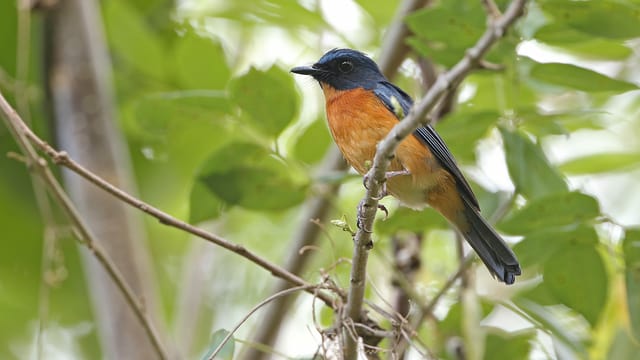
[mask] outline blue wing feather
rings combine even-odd
[[[432,126],[428,125],[417,128],[413,135],[425,145],[429,148],[441,165],[454,176],[456,183],[464,198],[479,211],[479,204],[470,186],[464,177],[451,153],[444,142]],[[394,107],[392,99],[394,96],[402,108],[402,112],[406,116],[409,112],[413,104],[411,97],[402,90],[393,84],[387,81],[380,81],[373,91],[376,95],[394,115],[400,113]]]

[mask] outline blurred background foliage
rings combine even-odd
[[[456,358],[450,344],[469,337],[468,329],[478,329],[485,359],[557,358],[634,359],[640,349],[640,30],[640,2],[636,0],[531,0],[525,16],[490,53],[486,59],[503,67],[498,71],[476,71],[460,85],[454,108],[436,127],[467,173],[479,197],[483,212],[512,243],[523,266],[523,274],[511,288],[494,282],[481,264],[474,264],[475,290],[481,310],[472,326],[454,285],[417,334],[437,358]],[[321,96],[314,82],[286,73],[291,66],[311,63],[329,48],[343,46],[359,48],[375,57],[399,1],[167,0],[105,0],[100,3],[113,67],[117,120],[126,137],[141,199],[176,216],[206,228],[282,264],[293,232],[304,221],[300,209],[319,184],[338,181],[344,185],[332,201],[332,219],[343,217],[354,227],[355,207],[363,193],[359,177],[314,172],[330,146]],[[43,226],[25,165],[5,155],[18,150],[6,127],[0,127],[0,227],[3,233],[0,251],[0,359],[35,357],[39,332],[44,332],[43,358],[99,358],[101,353],[77,249],[68,228]],[[146,227],[167,330],[187,358],[198,357],[210,348],[212,333],[232,326],[254,305],[267,295],[274,278],[248,262],[146,217]],[[458,267],[453,231],[434,211],[416,212],[398,207],[392,198],[383,200],[392,212],[387,220],[377,222],[369,276],[368,298],[384,307],[390,291],[390,235],[410,230],[424,234],[423,265],[416,277],[416,291],[426,299],[431,298]],[[454,64],[484,31],[487,16],[479,0],[434,1],[405,19],[413,34],[407,40],[414,52],[402,65],[397,82],[415,96],[422,94],[417,58],[425,57],[442,70]],[[0,89],[12,102],[27,101],[22,114],[45,139],[50,131],[41,67],[45,9],[31,14],[28,34],[20,33],[16,1],[0,1]],[[304,278],[317,282],[325,272],[346,288],[351,250],[350,236],[326,222],[317,225],[324,229]],[[298,298],[273,354],[310,358],[318,346],[309,296]],[[254,318],[236,334],[236,355],[256,323]],[[45,229],[57,239],[55,249],[43,251]],[[320,326],[330,326],[334,315],[318,309]],[[16,63],[25,48],[30,53],[28,65]]]

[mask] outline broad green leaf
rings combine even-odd
[[[565,193],[560,193],[534,199],[529,201],[526,206],[512,213],[499,224],[499,228],[504,231],[511,234],[526,234],[544,229],[582,223],[594,219],[600,214],[598,203],[593,197],[577,192],[569,192]]]
[[[104,17],[108,40],[111,48],[115,53],[118,58],[121,58],[138,71],[146,75],[157,78],[160,80],[165,78],[165,60],[166,55],[160,40],[152,31],[146,23],[145,17],[138,13],[131,5],[124,1],[120,0],[106,1],[104,7]]]
[[[516,109],[519,114],[521,108],[532,106],[528,104],[536,102],[538,95],[527,83],[522,81],[519,68],[522,67],[527,60],[522,57],[516,61],[505,63],[505,70],[499,73],[491,72],[479,72],[473,73],[465,79],[462,89],[464,89],[464,85],[468,85],[468,88],[473,90],[473,95],[467,102],[455,111],[496,113],[501,117],[508,111]]]
[[[460,302],[454,302],[449,309],[444,319],[439,322],[438,331],[439,335],[446,337],[460,336],[461,332],[461,328],[463,325],[463,317],[464,315],[462,306]],[[481,317],[484,318],[490,314],[495,307],[496,304],[480,300],[480,304],[482,312]]]
[[[178,81],[183,88],[204,89],[224,89],[230,77],[230,70],[227,65],[222,47],[218,42],[212,39],[198,36],[190,32],[176,41],[174,51],[175,70]]]
[[[533,134],[539,137],[547,135],[567,135],[572,132],[578,130],[587,129],[598,130],[603,129],[602,117],[607,115],[601,111],[592,110],[578,111],[562,111],[558,113],[550,114],[540,114],[538,109],[527,109],[518,113],[518,118],[523,120],[520,128]]]
[[[385,27],[389,24],[393,17],[396,11],[398,5],[396,2],[385,0],[356,0],[359,6],[361,6],[374,20],[377,25],[381,27]]]
[[[451,66],[463,56],[465,50],[474,44],[483,32],[486,26],[485,14],[479,1],[452,0],[439,2],[410,14],[405,20],[408,26],[415,35],[406,40],[418,53],[446,66]]]
[[[542,329],[546,329],[554,340],[559,340],[581,356],[577,358],[587,358],[587,353],[585,345],[572,329],[559,322],[559,320],[557,316],[549,311],[546,307],[528,299],[521,297],[514,299],[514,302],[518,307],[522,309],[530,316],[537,321],[541,325]]]
[[[628,229],[624,240],[622,246],[624,252],[625,268],[626,300],[629,313],[629,317],[633,334],[636,341],[640,340],[640,229],[636,228],[634,229]]]
[[[245,143],[232,143],[213,154],[206,160],[197,177],[214,195],[229,205],[236,205],[255,210],[282,210],[298,204],[304,199],[307,184],[305,179],[300,179],[291,168],[264,148],[256,145]]]
[[[484,355],[484,359],[489,360],[498,360],[502,359],[506,360],[519,359],[527,359],[532,347],[532,342],[536,336],[535,331],[529,330],[508,333],[502,330],[495,328],[491,328],[487,333]]]
[[[441,121],[436,128],[457,160],[461,162],[471,162],[475,161],[475,155],[476,143],[482,138],[486,136],[489,131],[497,122],[500,116],[496,111],[481,111],[475,112],[468,110],[460,110],[452,113]]]
[[[590,155],[568,161],[560,165],[560,169],[564,172],[573,175],[595,174],[600,173],[621,171],[640,165],[640,153],[605,153],[601,154]]]
[[[255,128],[260,130],[270,137],[275,137],[293,120],[297,113],[299,104],[298,94],[294,86],[293,78],[280,68],[274,66],[265,72],[253,68],[246,74],[231,81],[230,88],[230,94],[233,101],[248,115],[248,119]]]
[[[544,265],[544,282],[554,296],[563,304],[582,314],[592,326],[596,325],[604,309],[607,298],[609,283],[608,276],[601,256],[593,245],[579,244],[573,246],[568,246],[555,253]]]
[[[514,251],[517,255],[522,267],[526,268],[543,263],[548,260],[551,256],[565,246],[572,244],[588,244],[595,245],[598,241],[598,236],[593,228],[585,225],[578,225],[578,226],[566,228],[544,228],[527,234],[522,241],[518,242],[514,247]]]
[[[226,92],[212,90],[186,90],[180,91],[160,93],[148,95],[132,102],[132,108],[135,124],[129,124],[137,128],[130,130],[139,131],[141,135],[161,137],[171,136],[173,132],[199,121],[220,121],[225,114],[229,114],[231,110]]]
[[[614,60],[620,60],[625,59],[632,54],[631,49],[619,41],[600,38],[595,38],[572,28],[563,22],[551,22],[540,28],[535,34],[535,38],[562,51],[568,52],[582,57],[591,59]]]
[[[627,39],[640,37],[640,6],[626,1],[613,1],[609,0],[589,1],[555,0],[545,0],[539,2],[543,11],[548,15],[556,19],[556,21],[564,23],[577,30],[595,37],[601,37],[615,39]]]
[[[302,135],[298,138],[293,151],[295,158],[309,164],[316,163],[322,159],[327,151],[331,142],[331,137],[327,125],[324,121],[317,120],[307,127]]]
[[[375,223],[376,233],[389,235],[399,231],[408,231],[421,233],[429,229],[444,229],[448,228],[448,224],[442,215],[430,207],[420,211],[413,210],[405,207],[400,207],[384,221],[378,221]]]
[[[529,199],[532,199],[550,194],[563,192],[568,190],[567,186],[563,179],[556,169],[551,166],[539,144],[535,144],[523,134],[517,131],[512,132],[500,127],[500,130],[504,143],[507,165],[510,176],[516,188],[516,192],[520,193]]]
[[[213,353],[228,335],[229,331],[222,329],[215,331],[212,335],[208,351],[202,356],[202,360],[207,360]],[[232,360],[235,350],[235,340],[232,336],[224,345],[220,351],[214,359],[223,360]]]
[[[146,156],[154,161],[163,160],[169,160],[175,166],[175,170],[182,172],[186,176],[190,176],[198,165],[213,151],[234,138],[228,119],[231,109],[229,102],[225,93],[220,91],[206,90],[184,90],[173,92],[156,94],[144,97],[131,103],[126,125],[128,134],[139,139],[144,151],[153,152],[153,156]]]
[[[213,194],[201,181],[196,181],[193,185],[191,190],[189,204],[189,223],[194,224],[207,220],[217,218],[222,213],[224,206],[220,199]]]
[[[532,79],[541,81],[550,84],[588,92],[604,92],[608,91],[623,92],[639,89],[637,85],[624,81],[615,79],[588,69],[569,64],[557,63],[535,63],[529,72]]]

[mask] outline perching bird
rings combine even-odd
[[[407,206],[416,209],[421,209],[428,205],[435,209],[448,219],[460,232],[476,252],[493,275],[507,284],[512,284],[521,272],[520,266],[514,254],[501,238],[481,216],[478,201],[444,142],[431,126],[427,125],[418,129],[399,144],[388,170],[387,191]],[[399,121],[397,114],[408,114],[413,102],[410,96],[386,79],[374,61],[362,53],[351,49],[335,49],[326,53],[314,65],[296,67],[290,70],[294,73],[311,76],[319,82],[325,96],[328,124],[334,140],[349,164],[360,174],[366,174],[375,154],[377,145]]]

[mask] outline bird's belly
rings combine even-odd
[[[401,202],[405,206],[416,210],[420,210],[424,208],[428,205],[426,201],[427,197],[426,196],[428,189],[416,186],[413,177],[410,175],[403,175],[388,179],[387,184],[387,191]]]

